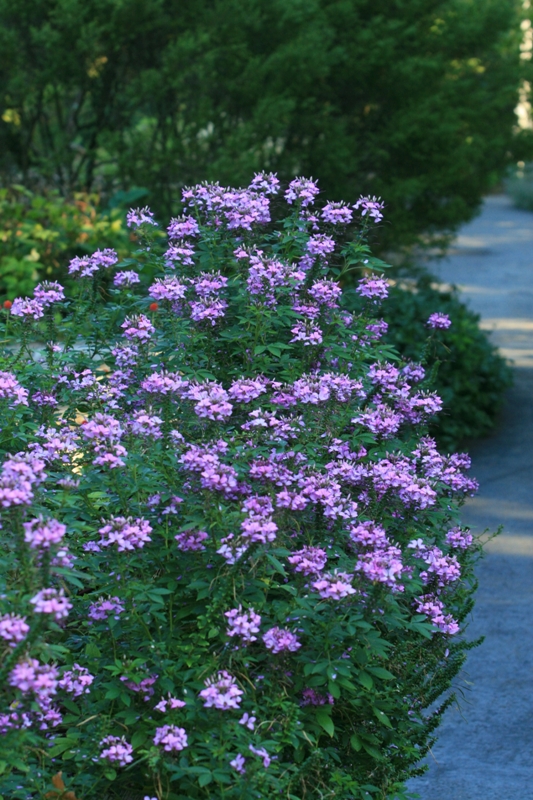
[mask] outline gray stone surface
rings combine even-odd
[[[424,800],[528,800],[533,794],[533,558],[533,214],[514,209],[505,196],[488,197],[481,215],[463,228],[449,257],[431,266],[441,282],[459,285],[463,299],[482,316],[482,323],[506,357],[514,360],[515,386],[509,390],[498,429],[493,436],[472,446],[473,473],[482,484],[478,496],[467,503],[462,519],[477,533],[504,525],[504,534],[487,544],[487,553],[478,570],[480,585],[469,631],[471,637],[486,635],[485,644],[470,653],[464,670],[455,683],[461,692],[460,708],[451,708],[445,716],[436,745],[428,759],[429,773],[410,782],[409,788]]]

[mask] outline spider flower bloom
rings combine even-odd
[[[158,224],[153,218],[153,213],[147,206],[143,208],[130,209],[127,214],[127,226],[130,227],[137,228],[144,224],[148,224],[156,227]]]
[[[441,313],[432,313],[426,323],[428,327],[435,329],[440,329],[444,330],[449,328],[452,323],[448,315]]]
[[[367,196],[365,197],[361,196],[353,207],[357,210],[361,209],[361,216],[365,217],[366,216],[373,219],[376,224],[380,222],[383,218],[382,212],[385,206],[383,202],[381,202],[381,198]]]
[[[30,630],[29,626],[26,622],[26,618],[13,614],[0,616],[0,638],[4,639],[11,647],[14,647],[25,639]]]
[[[34,606],[35,613],[51,614],[57,622],[66,618],[72,606],[69,600],[65,597],[63,588],[59,590],[52,588],[44,588],[37,593],[34,597],[30,599],[30,603]]]
[[[121,271],[117,272],[114,278],[113,283],[115,287],[128,287],[140,283],[140,279],[137,273],[133,271]]]
[[[375,300],[383,300],[388,296],[389,286],[386,280],[375,275],[371,275],[360,280],[356,288],[356,292],[363,297],[367,297]]]
[[[288,188],[285,193],[285,199],[288,204],[292,204],[295,202],[299,202],[303,208],[304,208],[314,203],[315,198],[319,193],[318,187],[312,179],[308,179],[301,177],[297,177],[290,183]]]
[[[187,734],[183,728],[180,728],[173,725],[165,725],[157,729],[153,741],[155,745],[162,745],[164,750],[168,752],[178,752],[184,749],[188,744]]]
[[[250,643],[256,641],[257,637],[254,634],[259,632],[259,626],[261,622],[261,617],[251,608],[243,611],[242,606],[238,607],[224,613],[228,619],[229,626],[226,632],[228,637],[238,636],[243,643]]]
[[[275,627],[267,631],[262,637],[265,645],[273,654],[276,654],[286,650],[292,652],[294,652],[300,648],[301,644],[298,640],[295,634],[286,629]]]
[[[51,545],[59,544],[66,533],[66,526],[54,519],[44,520],[40,517],[23,524],[25,532],[24,541],[29,544],[32,549],[49,549]]]
[[[42,306],[47,306],[60,301],[64,300],[64,289],[62,285],[57,282],[52,282],[44,281],[36,286],[34,290],[34,297],[40,302]]]
[[[143,548],[146,543],[151,541],[150,533],[152,532],[152,528],[148,522],[141,518],[136,518],[112,517],[99,531],[101,537],[100,546],[107,547],[116,543],[118,552],[130,551]]]
[[[100,759],[105,760],[112,763],[116,763],[120,766],[126,766],[133,761],[133,747],[126,741],[124,737],[108,736],[100,741],[100,746],[105,746],[99,755]]]
[[[21,317],[27,319],[33,318],[34,320],[38,320],[44,316],[44,305],[37,299],[14,298],[11,308],[11,315]]]
[[[237,709],[240,705],[243,693],[236,683],[234,677],[226,671],[222,670],[210,678],[205,682],[206,688],[200,691],[199,695],[204,702],[204,707],[209,708],[216,708],[222,710]]]
[[[0,371],[0,399],[7,399],[11,401],[11,405],[28,405],[28,391],[22,387],[14,375],[10,372]]]
[[[155,329],[150,320],[143,314],[127,317],[120,327],[124,329],[124,336],[129,339],[136,339],[140,341],[147,341],[155,331]]]

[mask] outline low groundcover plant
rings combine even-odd
[[[59,283],[40,283],[31,298],[17,298],[4,312],[5,332],[0,388],[3,451],[0,478],[2,526],[0,769],[3,798],[130,798],[168,800],[203,798],[404,798],[404,780],[416,773],[449,698],[447,693],[470,645],[458,636],[472,604],[473,566],[480,549],[457,520],[460,505],[475,489],[466,455],[441,455],[426,428],[441,406],[422,363],[404,362],[381,340],[388,326],[378,313],[389,287],[367,244],[368,233],[382,220],[383,206],[376,198],[318,206],[316,183],[299,177],[283,193],[275,176],[260,173],[245,190],[203,184],[183,191],[184,216],[171,220],[166,240],[148,208],[132,210],[127,219],[140,244],[136,256],[121,263],[112,249],[73,259],[68,269],[78,293],[68,297]],[[446,336],[449,318],[438,314],[428,321],[428,352]],[[343,293],[347,272],[359,270],[359,281]]]

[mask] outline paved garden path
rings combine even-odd
[[[472,446],[473,472],[482,485],[478,496],[468,502],[462,519],[477,533],[504,524],[504,533],[488,545],[488,554],[477,569],[480,585],[469,633],[472,637],[486,635],[485,644],[470,653],[458,684],[465,691],[460,706],[447,711],[437,743],[428,759],[429,772],[409,785],[424,800],[533,800],[533,214],[514,209],[506,196],[495,196],[487,198],[481,215],[463,228],[448,258],[431,266],[442,282],[457,284],[463,300],[482,315],[482,323],[505,356],[514,360],[515,385],[509,391],[498,429],[491,437]]]

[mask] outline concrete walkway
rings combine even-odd
[[[509,392],[496,434],[470,448],[473,459],[472,473],[481,483],[480,493],[466,505],[462,519],[477,533],[504,525],[504,533],[488,545],[488,554],[477,569],[480,585],[469,633],[471,638],[486,635],[485,644],[470,653],[464,671],[455,683],[465,692],[458,708],[450,708],[439,731],[439,738],[428,761],[429,773],[408,785],[423,800],[527,800],[533,797],[533,333],[533,214],[514,209],[506,196],[488,197],[481,215],[463,228],[448,259],[430,266],[441,282],[457,284],[464,301],[482,316],[482,327],[492,331],[491,337],[506,357],[514,360],[515,385]]]

